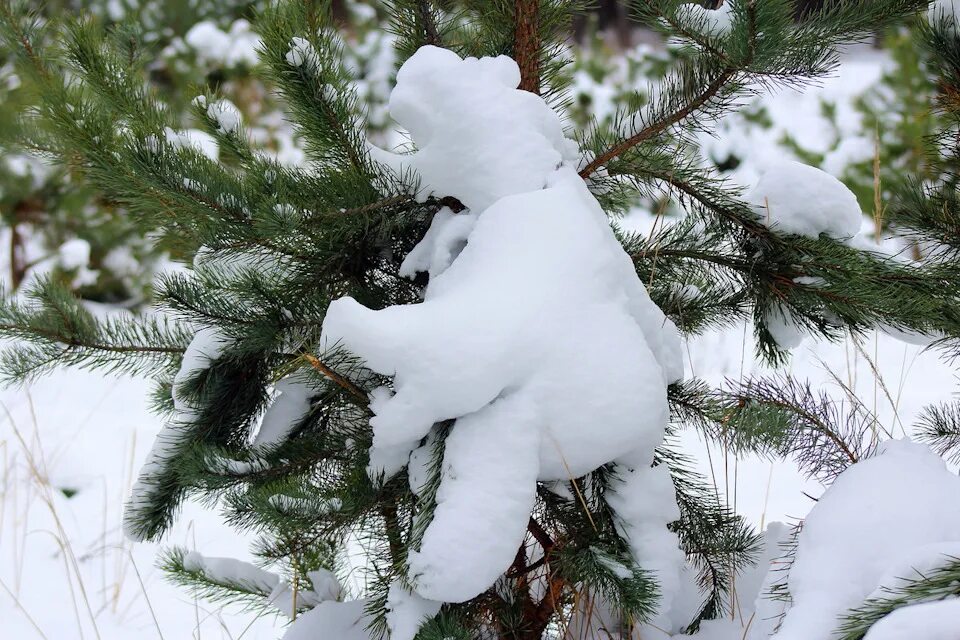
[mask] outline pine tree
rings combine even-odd
[[[83,17],[52,37],[28,10],[2,2],[4,35],[41,100],[26,127],[43,133],[36,145],[124,207],[180,255],[195,255],[190,270],[161,275],[155,286],[157,314],[100,319],[54,280],[40,280],[23,296],[0,303],[0,334],[13,339],[0,365],[7,381],[24,381],[63,364],[150,375],[158,381],[153,403],[169,420],[146,463],[127,509],[126,532],[136,540],[160,539],[189,495],[217,505],[231,525],[257,535],[256,555],[277,574],[174,548],[162,561],[173,578],[207,597],[290,613],[290,639],[326,632],[340,638],[544,638],[577,633],[627,637],[653,620],[678,633],[731,613],[735,576],[756,554],[759,538],[696,473],[670,436],[688,427],[731,447],[816,458],[815,470],[840,471],[846,451],[832,458],[833,430],[801,387],[794,403],[752,402],[750,394],[717,391],[698,380],[664,380],[659,390],[670,409],[667,437],[650,461],[611,461],[559,481],[536,482],[522,543],[481,593],[441,605],[417,596],[421,576],[410,573],[450,483],[450,442],[466,414],[438,421],[393,474],[370,459],[378,446],[370,418],[381,417],[394,380],[379,366],[326,339],[327,309],[342,313],[347,296],[368,309],[415,308],[432,279],[424,262],[413,278],[403,266],[434,225],[484,216],[472,194],[430,192],[410,166],[369,146],[327,2],[283,2],[259,16],[263,71],[303,140],[310,164],[292,169],[261,153],[247,137],[239,114],[211,92],[192,101],[192,118],[220,144],[219,163],[177,140],[180,123],[164,108],[156,90],[143,82],[150,50]],[[703,168],[690,138],[756,92],[816,81],[838,65],[838,47],[927,6],[925,0],[837,1],[795,20],[790,0],[729,1],[717,12],[668,0],[632,3],[633,17],[685,42],[689,54],[637,103],[580,134],[578,173],[612,221],[639,196],[669,197],[688,215],[646,237],[617,231],[617,240],[655,304],[684,335],[753,318],[757,351],[773,364],[787,359],[791,331],[832,340],[878,328],[936,336],[951,350],[960,331],[955,254],[945,249],[916,264],[852,245],[839,233],[790,233],[772,222],[772,211]],[[423,0],[396,0],[388,5],[401,61],[438,46],[463,57],[509,55],[516,64],[483,62],[518,74],[530,110],[564,106],[564,37],[583,3],[573,0],[466,2],[455,12]],[[664,583],[665,572],[638,560],[635,525],[649,525],[664,514],[628,516],[630,500],[662,492],[677,511],[655,531],[681,548],[699,587],[698,604],[683,621],[666,600],[680,589]],[[957,236],[935,207],[897,217],[897,225],[952,247]],[[334,577],[355,544],[363,545],[369,567],[361,579],[342,586]],[[621,384],[615,373],[590,380],[574,368],[566,376],[581,385],[580,411],[597,390]],[[484,548],[492,540],[466,538],[463,549]],[[795,175],[817,193],[817,175]],[[650,349],[669,349],[669,335]],[[660,317],[653,334],[671,325]]]

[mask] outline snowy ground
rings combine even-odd
[[[125,543],[120,530],[120,511],[124,497],[161,424],[145,407],[149,384],[141,380],[106,378],[86,372],[60,372],[28,388],[0,391],[0,636],[19,639],[118,638],[276,638],[280,622],[271,618],[252,621],[244,612],[196,601],[166,582],[153,565],[158,546]],[[926,404],[948,398],[957,389],[953,370],[933,354],[883,335],[867,336],[857,343],[819,344],[808,340],[795,353],[789,372],[844,398],[839,379],[881,416],[881,423],[896,436],[908,432],[915,415]],[[805,480],[788,464],[726,456],[723,451],[707,451],[691,433],[685,443],[697,454],[703,469],[741,513],[757,524],[804,517],[823,488]],[[782,154],[774,142],[784,129],[813,146],[827,135],[819,118],[818,94],[841,100],[876,81],[884,59],[868,50],[852,51],[840,73],[814,95],[785,92],[765,102],[776,124],[773,130],[748,134],[731,129],[716,144],[751,149],[752,162],[739,168],[737,178],[749,183],[765,159]],[[687,345],[687,372],[716,384],[758,371],[748,327],[692,339]],[[215,555],[245,557],[247,542],[220,524],[216,515],[191,504],[167,541]],[[840,123],[851,134],[858,128],[854,113],[841,105]],[[650,220],[631,220],[640,228]]]

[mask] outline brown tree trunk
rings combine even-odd
[[[520,68],[521,78],[519,89],[531,92],[540,95],[540,52],[539,15],[539,0],[515,0],[515,7],[514,58]]]

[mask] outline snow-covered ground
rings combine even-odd
[[[63,370],[27,388],[0,391],[0,626],[2,638],[85,638],[248,639],[277,637],[284,618],[260,618],[236,609],[193,600],[182,590],[166,583],[154,564],[158,545],[128,543],[120,527],[121,505],[162,423],[147,410],[148,382],[126,378],[105,378],[95,373]],[[885,335],[871,335],[832,345],[808,340],[795,350],[789,373],[827,390],[837,399],[845,398],[844,384],[881,417],[880,423],[895,437],[909,433],[913,418],[924,405],[947,398],[957,389],[953,370],[933,354]],[[860,49],[850,53],[837,78],[828,80],[819,90],[801,95],[786,91],[765,101],[775,127],[765,132],[732,128],[722,133],[717,144],[750,150],[750,161],[739,167],[736,178],[750,185],[766,162],[784,155],[776,141],[784,129],[811,146],[825,138],[818,95],[843,103],[878,78],[885,57]],[[692,432],[684,440],[706,473],[737,510],[757,525],[805,517],[824,488],[804,479],[790,463],[737,457],[704,446]],[[754,356],[750,328],[743,327],[694,338],[685,343],[686,372],[716,384],[762,370]],[[222,525],[215,513],[190,504],[166,542],[220,556],[247,557],[247,541]],[[852,136],[858,127],[853,111],[841,106],[841,120]],[[630,223],[641,229],[651,222],[640,212]]]

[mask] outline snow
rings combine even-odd
[[[923,603],[897,609],[873,625],[865,636],[863,640],[956,640],[958,632],[958,621],[960,621],[960,599],[953,599]]]
[[[685,601],[684,595],[697,592],[693,576],[686,569],[686,560],[677,536],[666,527],[681,517],[676,501],[675,490],[669,470],[665,465],[650,467],[648,461],[641,461],[634,469],[622,464],[617,467],[619,479],[606,496],[606,501],[618,516],[618,530],[627,541],[638,566],[653,573],[660,589],[660,604],[658,616],[650,621],[650,625],[663,629],[677,629],[687,625],[695,614],[698,599],[691,603]]]
[[[119,246],[110,250],[104,257],[101,262],[104,267],[116,275],[123,277],[134,276],[144,268],[137,259],[129,246]]]
[[[409,455],[408,472],[408,483],[411,490],[417,497],[421,496],[430,478],[429,473],[436,432],[434,429],[426,438],[423,445],[413,450]],[[404,465],[400,464],[401,469]]]
[[[702,622],[699,629],[695,634],[689,635],[684,634],[669,636],[672,640],[743,640],[743,629],[737,621],[721,618],[722,619],[708,620]],[[658,640],[652,636],[649,640]]]
[[[390,114],[411,136],[418,149],[414,154],[402,156],[371,147],[372,157],[401,173],[413,168],[422,180],[421,195],[454,196],[473,211],[481,211],[502,197],[542,189],[548,177],[562,164],[575,167],[580,158],[576,142],[565,138],[560,118],[536,95],[515,89],[520,81],[519,67],[508,57],[462,59],[453,52],[431,46],[421,48],[402,66],[397,75],[397,84],[389,100]]]
[[[439,420],[468,417],[454,428],[454,437],[463,425],[487,434],[479,440],[502,465],[508,455],[522,455],[507,442],[529,446],[534,453],[513,461],[514,470],[529,482],[521,505],[502,497],[490,507],[517,518],[513,525],[500,530],[510,542],[503,544],[496,560],[479,556],[483,571],[499,573],[511,563],[533,500],[534,480],[555,480],[583,474],[639,446],[649,454],[660,440],[666,419],[665,383],[678,376],[681,367],[663,347],[676,339],[676,331],[650,301],[613,236],[599,208],[582,186],[571,182],[531,194],[507,197],[480,215],[467,246],[450,267],[428,286],[425,303],[371,312],[350,299],[341,299],[330,306],[323,330],[329,343],[339,343],[384,375],[394,375],[397,394],[376,407],[372,422],[375,448],[406,446],[409,453]],[[437,585],[422,594],[469,597],[489,585],[471,585],[473,562],[434,564],[438,574],[419,578],[425,584]],[[462,477],[471,465],[469,454],[464,462],[452,453],[448,445],[445,467],[451,467],[443,483],[450,487],[449,477]],[[515,426],[500,445],[488,435],[502,430],[496,423],[508,415]],[[647,335],[661,348],[664,368],[647,343]],[[579,380],[605,380],[604,384],[585,389]],[[456,543],[451,553],[471,553]],[[525,459],[530,466],[521,470],[514,466]],[[574,343],[567,338],[574,335],[583,337]],[[474,505],[476,511],[485,510],[483,505]]]
[[[336,577],[328,570],[320,569],[306,573],[312,587],[308,589],[301,582],[295,590],[289,581],[283,580],[277,582],[267,598],[268,602],[286,616],[292,617],[295,609],[313,608],[324,602],[339,600],[343,592],[342,587]]]
[[[275,639],[282,628],[269,616],[259,618],[248,633],[249,612],[193,601],[151,567],[156,545],[125,546],[116,529],[115,504],[130,482],[127,466],[138,464],[147,454],[147,445],[161,427],[159,419],[147,415],[148,384],[138,379],[113,379],[86,372],[66,371],[25,389],[4,390],[3,401],[24,428],[36,410],[37,440],[43,439],[49,458],[51,487],[79,487],[79,494],[69,499],[55,491],[55,501],[74,547],[85,554],[77,573],[88,583],[102,638],[156,637],[145,593],[156,612],[164,637]],[[23,609],[5,592],[0,592],[0,613],[5,633],[17,638],[39,638],[25,615],[32,615],[50,638],[77,637],[78,626],[70,606],[49,607],[51,601],[70,603],[69,580],[63,573],[63,550],[51,536],[23,532],[52,530],[55,526],[33,493],[18,446],[4,423],[0,428],[0,443],[13,453],[5,462],[0,523],[0,577],[14,592]],[[898,402],[877,405],[884,426],[908,424],[925,403],[948,398],[955,382],[953,370],[933,355],[880,334],[868,336],[863,346],[876,362],[869,362],[848,342],[834,345],[808,340],[792,356],[791,372],[840,397],[844,392],[830,379],[833,372],[851,385],[858,397],[871,406],[878,380],[886,380]],[[860,50],[846,56],[837,76],[826,80],[823,88],[801,93],[790,89],[764,101],[775,124],[769,129],[735,127],[721,133],[718,146],[739,144],[750,151],[738,171],[742,184],[754,184],[758,167],[785,153],[775,142],[786,130],[816,147],[830,138],[817,114],[821,100],[838,100],[842,136],[858,129],[847,98],[875,81],[885,64],[883,54]],[[729,482],[734,504],[752,521],[803,516],[813,504],[802,492],[818,497],[823,487],[804,481],[791,464],[739,457]],[[686,348],[692,372],[713,382],[767,371],[752,355],[749,343],[750,328],[738,327],[689,339]],[[201,548],[216,549],[217,554],[244,555],[247,538],[221,525],[217,514],[188,504],[182,522],[171,534],[189,543],[195,535]],[[327,613],[313,617],[320,624],[310,630],[310,613],[300,616],[295,626],[301,640],[325,637],[329,620],[336,624],[329,633],[346,640],[368,640],[361,602],[329,605]],[[697,638],[711,638],[727,620],[706,625]],[[736,585],[741,607],[747,591],[741,576]],[[749,636],[766,615],[758,608]],[[914,615],[923,620],[936,618],[922,608]],[[141,592],[134,566],[142,576],[147,588]],[[698,444],[692,435],[683,445],[694,450]],[[722,485],[725,471],[722,463],[716,471]],[[744,620],[739,631],[728,636],[742,640]],[[119,607],[111,600],[113,591],[120,593]],[[916,630],[899,637],[924,637]],[[90,626],[84,621],[86,636],[95,637]],[[839,153],[831,173],[843,164]],[[700,470],[711,473],[704,458]],[[866,152],[867,144],[860,145],[859,156]]]
[[[188,572],[201,573],[211,580],[219,583],[243,585],[254,591],[268,593],[274,589],[280,581],[278,576],[253,565],[233,558],[219,557],[207,557],[195,551],[191,551],[184,556],[183,565]]]
[[[381,478],[388,479],[393,476],[406,466],[412,454],[412,443],[402,443],[374,446],[370,451],[370,459],[368,465],[368,476],[378,482]],[[379,414],[382,407],[386,406],[394,393],[387,387],[378,387],[369,394],[370,401],[369,406],[371,412],[375,415]],[[426,451],[423,455],[429,455]]]
[[[877,88],[884,73],[893,73],[896,68],[889,53],[864,43],[846,48],[843,53],[843,62],[834,73],[812,86],[792,88],[784,87],[772,93],[764,92],[740,110],[729,114],[720,121],[716,130],[700,134],[697,141],[705,157],[719,163],[734,158],[741,163],[727,175],[735,184],[754,185],[767,166],[795,156],[782,142],[786,138],[797,141],[805,151],[825,158],[820,167],[833,175],[840,175],[846,168],[843,161],[872,158],[875,123],[867,118],[858,110],[857,103],[864,94]],[[750,120],[750,113],[768,120],[769,126],[758,126]],[[825,107],[829,107],[833,117],[825,117]]]
[[[956,561],[960,556],[960,540],[955,541],[939,542],[908,548],[891,555],[888,559],[884,572],[878,581],[878,585],[867,598],[871,600],[888,598],[891,592],[902,588]]]
[[[628,567],[612,558],[601,550],[591,546],[591,551],[593,551],[599,562],[608,570],[620,580],[627,580],[632,579],[633,573]]]
[[[200,637],[210,640],[242,637],[246,640],[276,640],[282,633],[278,618],[267,614],[252,623],[250,612],[194,598],[180,586],[173,584],[156,564],[156,555],[165,546],[208,549],[219,555],[251,560],[248,546],[253,540],[222,523],[220,514],[193,503],[186,503],[180,520],[165,537],[164,545],[128,543],[121,528],[121,507],[139,465],[147,456],[151,443],[163,425],[161,419],[151,413],[148,399],[153,384],[141,378],[103,376],[100,372],[61,370],[24,388],[1,390],[0,395],[5,410],[0,410],[0,610],[0,637],[28,640],[82,638],[123,639]],[[81,589],[85,590],[96,620],[85,615]],[[25,447],[19,444],[12,429],[23,435]],[[39,464],[40,476],[29,471],[33,463]],[[73,554],[77,565],[64,563]]]
[[[795,161],[782,161],[770,165],[746,196],[746,200],[751,205],[767,226],[779,232],[817,238],[822,234],[837,239],[847,239],[855,236],[861,225],[862,214],[856,196],[840,181],[822,170]]]
[[[438,614],[442,603],[425,599],[411,592],[405,587],[398,583],[394,583],[389,587],[386,609],[387,609],[386,620],[390,633],[390,640],[413,640],[423,623]]]
[[[798,347],[804,339],[804,335],[799,326],[794,322],[792,313],[788,307],[775,303],[764,312],[764,321],[768,331],[780,348],[788,350]]]
[[[282,442],[290,432],[309,413],[311,406],[311,399],[315,392],[308,384],[294,376],[290,376],[277,382],[275,386],[278,395],[264,414],[254,440],[255,445],[270,445]]]
[[[726,35],[730,31],[732,24],[732,0],[727,0],[715,9],[708,9],[697,3],[683,3],[678,8],[678,15],[682,16],[689,20],[696,20],[704,25],[707,32],[717,36]]]
[[[71,270],[87,267],[89,264],[91,248],[89,242],[80,238],[74,238],[67,241],[61,245],[58,251],[60,265],[65,269]]]
[[[441,484],[436,497],[437,506],[418,551],[409,552],[409,575],[419,594],[429,599],[445,602],[464,602],[489,588],[512,562],[523,540],[536,495],[539,434],[531,408],[515,395],[497,400],[483,410],[460,418],[445,443]]]
[[[354,600],[345,602],[327,601],[298,616],[283,636],[283,640],[354,640],[370,640],[371,636],[365,628],[372,622],[365,614],[366,600]]]
[[[345,348],[377,373],[394,377],[394,396],[381,389],[373,400],[371,471],[396,469],[438,422],[457,419],[446,444],[436,511],[418,550],[409,555],[409,576],[417,593],[429,599],[458,603],[482,593],[510,564],[523,537],[538,482],[571,478],[628,455],[635,468],[649,466],[667,421],[666,385],[684,374],[678,331],[651,301],[601,208],[572,168],[563,162],[579,155],[563,135],[559,117],[538,96],[513,89],[520,79],[516,63],[505,57],[462,60],[451,52],[424,46],[402,66],[390,104],[392,116],[409,130],[419,150],[401,159],[420,173],[430,193],[460,197],[477,219],[459,223],[452,212],[443,212],[403,267],[408,274],[425,268],[433,273],[422,303],[373,311],[346,297],[331,303],[322,330],[327,345]],[[463,547],[465,537],[485,542]],[[582,380],[604,381],[584,386]]]
[[[839,145],[824,156],[821,169],[840,179],[848,166],[874,158],[876,151],[875,141],[863,136],[851,136],[841,140]]]
[[[152,448],[141,468],[139,477],[131,490],[125,510],[123,526],[128,538],[135,541],[143,541],[143,534],[137,526],[135,516],[138,509],[150,503],[150,495],[154,487],[153,476],[164,468],[171,456],[176,455],[184,437],[185,426],[197,417],[196,408],[183,397],[180,387],[199,372],[209,367],[211,362],[222,354],[228,343],[215,328],[204,327],[198,330],[183,356],[180,369],[174,379],[172,392],[175,410],[175,414],[156,437]]]
[[[226,133],[236,133],[239,129],[242,122],[240,113],[236,106],[229,100],[225,99],[221,99],[207,105],[207,114],[217,125],[220,130]]]
[[[401,276],[413,277],[419,272],[427,272],[432,279],[446,270],[463,249],[477,219],[476,214],[466,213],[455,214],[449,207],[442,207],[435,215],[425,236],[403,261],[399,272]]]
[[[955,19],[960,12],[960,0],[936,0],[928,7],[928,18],[931,22],[943,19]]]
[[[785,570],[789,565],[789,559],[784,557],[794,529],[780,522],[771,522],[763,532],[762,547],[755,565],[746,569],[736,577],[736,616],[747,631],[740,636],[740,640],[757,640],[769,638],[778,627],[785,610],[785,602],[777,598],[772,590],[786,578]]]
[[[290,48],[285,56],[285,60],[292,66],[299,67],[305,66],[310,70],[315,72],[320,70],[320,58],[318,53],[309,41],[300,37],[295,37],[291,39]]]
[[[324,569],[317,570],[306,572],[312,587],[311,592],[323,601],[332,600],[339,600],[342,595],[342,587],[339,581],[333,573]]]
[[[184,37],[184,41],[197,52],[197,58],[203,64],[215,64],[230,68],[240,66],[254,67],[259,61],[257,52],[261,45],[261,39],[253,32],[249,21],[241,19],[235,21],[227,32],[220,29],[214,22],[207,20],[199,22],[189,29]]]
[[[192,550],[183,557],[183,568],[190,572],[203,574],[206,578],[222,584],[241,585],[248,589],[265,595],[267,602],[287,616],[292,616],[295,608],[315,607],[324,602],[338,600],[342,594],[342,588],[338,580],[330,571],[322,569],[307,572],[311,589],[302,584],[295,590],[289,582],[281,579],[278,575],[262,569],[248,562],[226,557],[208,557]]]
[[[942,459],[924,446],[904,440],[891,440],[882,444],[877,455],[853,465],[838,477],[813,508],[805,520],[787,582],[792,601],[774,640],[828,640],[844,612],[858,606],[880,586],[903,568],[903,556],[925,546],[923,555],[934,554],[936,549],[955,550],[960,542],[960,478],[948,470]]]
[[[166,140],[174,149],[191,148],[213,161],[217,161],[219,157],[219,146],[214,138],[209,134],[203,131],[195,129],[190,129],[177,131],[167,126],[164,131]],[[197,98],[203,98],[203,95]]]

